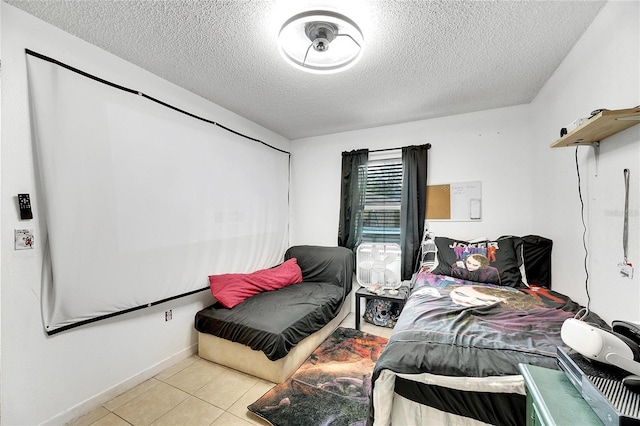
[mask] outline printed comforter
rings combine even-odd
[[[373,387],[368,424],[383,425],[401,422],[405,424],[429,424],[433,414],[449,413],[453,416],[439,418],[452,422],[503,425],[525,425],[525,390],[522,378],[518,372],[518,364],[522,363],[557,369],[556,356],[557,346],[562,344],[560,333],[562,323],[568,318],[572,317],[582,308],[566,296],[542,287],[519,289],[477,283],[440,275],[422,273],[417,276],[411,293],[386,347],[376,365],[372,380]],[[597,315],[590,314],[588,320],[607,327]]]

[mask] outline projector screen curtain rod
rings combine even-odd
[[[30,55],[55,64],[62,67],[91,79],[129,93],[141,96],[149,100],[191,117],[219,127],[227,131],[249,140],[260,143],[270,148],[286,154],[291,155],[289,152],[273,146],[259,139],[248,136],[212,120],[204,118],[174,106],[136,90],[125,87],[88,73],[52,58],[33,51],[29,49],[25,49],[26,54]]]

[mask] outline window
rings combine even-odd
[[[367,175],[365,195],[365,204],[362,223],[363,228],[362,237],[362,242],[379,242],[400,243],[400,216],[402,181],[402,162],[400,149],[391,151],[375,152],[370,152],[367,168]]]
[[[338,227],[338,245],[354,250],[362,242],[385,243],[399,243],[402,251],[402,280],[408,280],[416,269],[423,229],[426,203],[428,144],[418,146],[414,145],[393,150],[371,151],[365,149],[342,152],[340,213]]]

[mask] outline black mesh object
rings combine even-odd
[[[529,284],[546,287],[551,289],[552,275],[552,249],[553,241],[547,238],[535,235],[529,235],[521,237],[523,241],[523,251],[524,263],[527,280]]]

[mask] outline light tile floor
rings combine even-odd
[[[255,401],[275,385],[272,383],[208,361],[194,355],[165,370],[154,377],[127,391],[95,410],[69,423],[72,426],[114,426],[141,425],[166,426],[170,425],[183,426],[229,426],[268,425],[268,423],[249,412],[246,407]],[[361,330],[388,338],[392,330],[361,321]],[[354,316],[352,312],[342,323],[342,327],[354,328]]]

